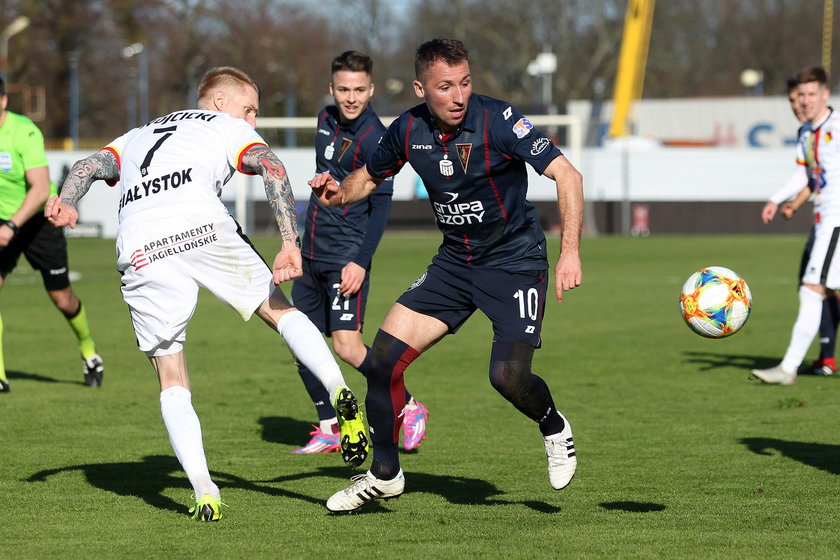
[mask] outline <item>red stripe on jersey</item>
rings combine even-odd
[[[442,144],[444,155],[444,160],[448,160],[448,150],[447,143],[452,135],[449,133],[441,133],[440,138]],[[444,177],[447,180],[451,179],[452,175]]]
[[[312,223],[310,233],[310,259],[314,259],[314,249],[315,245],[314,240],[315,233],[316,221],[318,210],[318,206],[314,205],[312,217]]]
[[[236,169],[241,172],[245,174],[251,175],[255,175],[258,173],[254,172],[248,171],[243,168],[242,161],[244,154],[254,146],[264,146],[269,147],[264,143],[254,142],[247,145],[240,150],[237,156],[236,161]]]
[[[470,244],[469,239],[465,234],[463,238],[464,239],[464,243],[468,256],[466,260],[466,264],[471,264],[472,256],[470,248]]]
[[[114,147],[109,145],[102,149],[101,151],[107,151],[112,153],[116,159],[118,168],[120,165],[121,161],[120,155]]]
[[[814,132],[813,157],[815,167],[819,167],[820,165],[819,151],[821,127]]]
[[[504,220],[507,221],[508,217],[505,209],[498,189],[495,180],[492,175],[490,159],[490,148],[488,124],[489,120],[489,110],[485,108],[485,116],[483,137],[485,156],[485,163],[486,169],[491,186],[498,205],[502,214]]]
[[[395,175],[397,171],[396,170],[400,169],[403,164],[406,163],[401,160],[398,160],[396,164],[392,167],[388,169],[382,177],[383,178],[391,177],[391,176]]]
[[[824,185],[821,182],[820,175],[823,173],[820,167],[819,154],[819,150],[821,126],[816,129],[812,135],[814,139],[813,148],[813,162],[812,175],[814,178],[815,188],[817,192],[821,191]],[[821,224],[821,212],[815,212],[815,224]]]
[[[351,170],[355,170],[358,166],[358,157],[360,150],[362,146],[362,143],[366,136],[370,134],[374,129],[374,127],[372,124],[367,131],[360,137],[357,142],[357,146],[354,152],[352,165]]]
[[[119,154],[115,148],[111,146],[107,146],[100,151],[106,151],[111,153],[115,157],[117,165],[118,170],[120,169],[121,159]],[[115,179],[107,179],[106,182],[109,186],[114,187],[119,180],[119,176]]]
[[[414,116],[410,114],[408,121],[405,138],[405,145],[404,150],[408,163],[410,160],[409,151],[410,145],[410,134]]]
[[[357,291],[358,296],[356,299],[356,307],[355,311],[356,315],[356,321],[355,330],[361,330],[362,325],[361,322],[362,302],[361,291],[361,287],[358,293]]]

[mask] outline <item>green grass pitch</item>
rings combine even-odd
[[[401,499],[367,505],[359,515],[332,517],[323,507],[328,495],[346,486],[352,473],[337,455],[293,456],[316,418],[283,341],[256,319],[248,323],[205,292],[188,332],[187,351],[195,407],[201,419],[209,465],[228,505],[219,524],[199,524],[188,519],[192,491],[170,448],[160,416],[156,378],[145,357],[136,348],[127,310],[120,297],[112,240],[70,239],[71,269],[82,275],[73,285],[85,303],[106,373],[102,389],[85,388],[72,334],[44,293],[38,276],[24,263],[8,280],[1,297],[6,365],[13,392],[0,396],[0,526],[2,558],[528,558],[822,558],[840,555],[837,514],[840,509],[840,380],[802,377],[794,387],[768,387],[748,379],[748,369],[776,364],[784,352],[797,309],[796,275],[803,236],[699,236],[583,239],[584,285],[547,305],[542,349],[536,353],[533,369],[548,381],[558,405],[572,422],[579,459],[577,477],[564,492],[550,489],[539,432],[490,387],[487,377],[491,333],[488,321],[477,314],[455,337],[448,337],[408,368],[408,388],[430,408],[428,436],[416,453],[402,453],[407,492]],[[678,295],[683,282],[696,268],[721,264],[743,275],[753,291],[753,314],[742,332],[723,340],[707,340],[690,332],[678,315]],[[365,339],[369,343],[393,300],[423,272],[439,242],[439,235],[387,232],[375,260]],[[278,240],[266,237],[253,240],[270,263]],[[360,395],[366,390],[361,374],[343,366],[348,381]],[[550,254],[557,255],[558,239],[550,239]]]

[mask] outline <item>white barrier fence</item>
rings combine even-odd
[[[764,201],[783,183],[794,168],[794,150],[790,148],[757,149],[745,148],[667,148],[629,145],[626,149],[618,146],[582,150],[578,166],[584,176],[585,197],[593,201],[618,201],[626,199],[640,201]],[[80,204],[80,221],[87,224],[96,224],[104,237],[114,237],[117,230],[118,191],[102,182],[96,182]],[[274,150],[287,167],[297,201],[305,204],[309,197],[309,188],[305,182],[314,175],[314,150],[310,148]],[[236,178],[224,190],[222,199],[233,209],[247,200],[263,200],[265,195],[261,180],[237,174]],[[74,162],[90,154],[86,152],[51,151],[47,153],[52,178],[58,181]],[[529,168],[531,179],[528,196],[532,200],[556,200],[554,182],[537,175]],[[395,200],[412,200],[415,191],[416,174],[407,166],[395,179]],[[240,214],[240,223],[247,224]]]

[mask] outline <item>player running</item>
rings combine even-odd
[[[199,87],[199,109],[176,111],[128,132],[95,154],[75,163],[59,195],[49,200],[45,212],[52,225],[74,227],[78,216],[76,205],[94,180],[120,181],[119,226],[117,238],[117,257],[124,301],[128,304],[139,347],[149,358],[159,377],[161,412],[173,449],[197,496],[192,519],[215,521],[222,517],[220,490],[210,477],[203,448],[200,423],[191,403],[190,387],[183,347],[187,326],[196,306],[199,287],[207,288],[248,320],[254,313],[285,339],[293,354],[313,372],[328,390],[340,423],[343,460],[358,466],[367,456],[367,436],[355,396],[345,384],[340,369],[316,327],[275,286],[301,275],[301,261],[292,189],[283,164],[254,130],[258,107],[258,87],[248,75],[233,67],[220,67],[207,72]],[[221,188],[236,171],[261,176],[282,238],[282,245],[270,270],[220,200]]]
[[[370,197],[341,209],[331,208],[320,203],[314,194],[310,197],[302,240],[303,275],[294,282],[291,295],[295,306],[309,317],[322,333],[332,337],[334,350],[343,361],[358,369],[369,350],[362,341],[362,330],[369,287],[372,258],[384,231],[390,212],[394,181],[388,177]],[[356,51],[346,51],[332,60],[330,90],[336,105],[326,107],[319,113],[316,140],[316,172],[328,172],[339,181],[361,166],[378,145],[385,129],[369,103],[375,89],[371,79],[373,61],[369,56]],[[339,449],[339,429],[327,390],[300,361],[299,373],[318,413],[320,424],[313,427],[310,441],[294,453],[323,453]],[[406,450],[415,449],[425,437],[428,412],[425,406],[406,392],[403,428],[404,436],[403,445]]]
[[[835,290],[840,288],[840,262],[836,245],[840,230],[840,148],[836,139],[840,133],[840,118],[828,104],[829,94],[827,73],[820,67],[808,67],[797,75],[799,104],[806,122],[800,130],[797,161],[800,167],[788,183],[809,184],[814,188],[814,241],[801,280],[799,295],[800,305],[787,350],[780,364],[768,369],[753,369],[752,375],[769,384],[793,385],[796,381],[798,369],[820,327],[825,298],[836,298]]]
[[[396,445],[404,402],[403,373],[410,364],[445,335],[456,331],[478,309],[492,321],[494,334],[490,359],[491,385],[526,416],[537,423],[544,440],[550,484],[557,490],[567,487],[575,473],[577,463],[570,423],[556,408],[548,385],[531,371],[533,352],[541,343],[541,327],[546,296],[548,264],[545,239],[535,207],[526,200],[527,182],[526,162],[556,182],[562,228],[561,252],[555,271],[555,294],[559,302],[563,293],[581,283],[579,248],[583,201],[581,176],[547,137],[535,129],[527,119],[507,103],[473,93],[467,50],[459,40],[435,39],[421,45],[415,55],[415,93],[426,101],[401,115],[391,126],[365,165],[338,184],[329,174],[316,175],[310,183],[321,201],[332,206],[348,205],[369,195],[385,180],[409,162],[424,181],[443,241],[429,268],[397,301],[384,320],[361,369],[368,380],[367,407],[375,456],[370,470],[326,502],[331,512],[351,512],[371,500],[401,496],[405,483]]]

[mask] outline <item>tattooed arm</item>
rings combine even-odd
[[[74,229],[78,218],[77,203],[88,191],[92,183],[96,180],[102,179],[110,182],[119,179],[119,168],[117,158],[111,150],[102,150],[86,158],[76,162],[62,185],[59,196],[54,196],[47,202],[44,212],[50,223],[57,227],[69,226]]]
[[[290,182],[283,164],[275,154],[265,145],[254,145],[242,157],[243,166],[263,178],[266,196],[273,212],[284,243],[289,242],[298,245],[298,235],[294,196]]]
[[[254,145],[242,155],[242,164],[244,168],[261,176],[263,180],[267,199],[272,209],[282,240],[282,249],[274,259],[273,272],[275,284],[296,278],[302,275],[302,266],[294,197],[291,185],[284,166],[277,156],[265,145]]]

